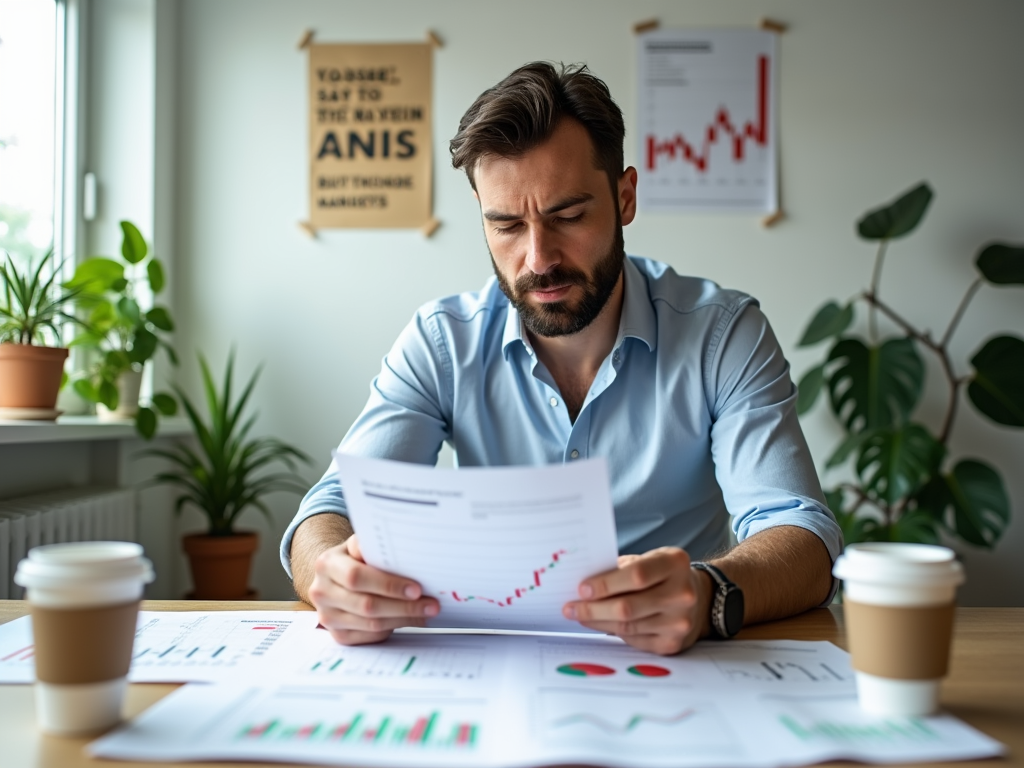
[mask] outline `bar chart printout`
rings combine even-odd
[[[759,30],[654,30],[638,37],[639,203],[643,210],[655,212],[773,212],[778,209],[776,92],[776,33]]]

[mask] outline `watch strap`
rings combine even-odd
[[[708,573],[716,585],[712,598],[710,610],[710,620],[711,628],[718,638],[723,639],[731,638],[739,631],[739,627],[731,629],[728,625],[726,614],[727,602],[731,596],[734,601],[738,600],[741,613],[743,596],[739,587],[725,576],[719,568],[709,563],[699,561],[691,563],[691,567]]]

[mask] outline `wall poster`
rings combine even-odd
[[[639,203],[643,210],[665,212],[727,211],[772,213],[778,210],[777,150],[778,143],[776,59],[777,35],[774,31],[746,29],[677,30],[661,29],[638,36]]]
[[[432,222],[432,46],[431,42],[400,44],[314,44],[308,45],[310,172],[309,225],[313,230],[327,228],[420,228]]]

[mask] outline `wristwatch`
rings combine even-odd
[[[710,622],[713,631],[719,639],[728,639],[736,635],[743,626],[744,612],[744,599],[742,590],[735,584],[728,579],[718,567],[704,562],[692,562],[691,567],[708,573],[716,584],[711,605]]]

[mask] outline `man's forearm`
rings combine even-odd
[[[340,514],[324,513],[312,516],[303,521],[295,531],[290,548],[290,555],[293,578],[293,587],[298,597],[309,604],[308,590],[314,578],[316,560],[323,551],[343,543],[354,533],[348,519]]]
[[[808,530],[794,526],[778,526],[753,535],[722,556],[711,559],[744,593],[744,625],[787,617],[819,605],[825,600],[831,587],[831,559],[827,549],[819,537]]]

